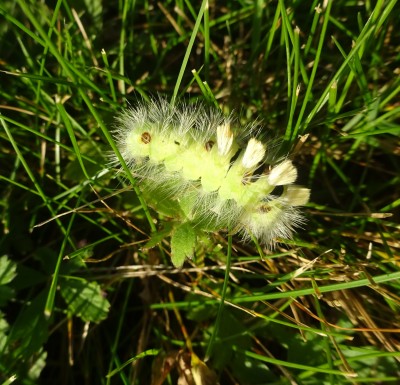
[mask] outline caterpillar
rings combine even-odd
[[[181,101],[173,106],[164,98],[158,97],[147,102],[141,101],[134,107],[124,110],[117,118],[115,137],[118,148],[125,162],[138,181],[140,189],[150,206],[197,231],[218,231],[226,228],[231,234],[240,233],[245,240],[253,236],[264,244],[273,244],[276,239],[289,239],[296,228],[305,222],[298,207],[306,204],[310,196],[310,189],[296,185],[297,170],[288,157],[275,159],[273,149],[260,139],[261,129],[257,123],[243,125],[232,115],[226,116],[219,110],[200,103],[189,104]],[[172,256],[174,264],[182,264],[182,260]],[[190,248],[183,253],[190,256]]]

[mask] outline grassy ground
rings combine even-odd
[[[176,384],[216,384],[256,384],[397,384],[399,376],[400,180],[400,57],[397,1],[259,1],[196,2],[188,0],[152,1],[9,1],[0,3],[0,141],[0,201],[1,205],[0,276],[0,383],[43,384]],[[111,134],[117,113],[139,99],[159,93],[171,99],[201,100],[218,105],[225,112],[236,111],[244,122],[261,119],[266,134],[282,138],[283,151],[294,151],[301,183],[312,189],[311,201],[303,210],[308,222],[292,239],[271,252],[223,233],[210,234],[198,244],[195,258],[178,271],[161,257],[169,254],[168,221],[150,209],[150,222],[136,186],[108,165],[107,155],[114,147]],[[142,247],[151,238],[156,247]]]

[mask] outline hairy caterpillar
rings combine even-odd
[[[187,233],[200,230],[211,231],[227,229],[232,233],[239,233],[246,238],[253,236],[263,243],[271,243],[277,238],[289,239],[295,227],[302,224],[303,220],[297,207],[305,204],[309,201],[310,190],[294,184],[297,177],[297,170],[289,159],[274,159],[267,144],[258,139],[257,124],[243,126],[231,116],[227,117],[220,111],[201,104],[188,104],[181,102],[173,106],[161,97],[147,102],[139,102],[136,107],[125,110],[117,117],[118,126],[115,135],[119,151],[134,176],[140,180],[139,186],[149,204],[156,209],[174,218],[184,226],[182,231],[189,243],[195,242],[195,235]],[[182,264],[185,256],[191,256],[192,243],[182,251],[177,250],[179,242],[175,242],[175,252],[181,256],[174,256],[174,239],[172,239],[172,258],[175,265]]]

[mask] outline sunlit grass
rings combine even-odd
[[[265,2],[194,2],[179,0],[156,3],[147,1],[95,2],[56,1],[54,6],[20,0],[1,3],[0,174],[1,191],[0,288],[0,383],[10,383],[14,375],[24,384],[45,383],[66,379],[71,383],[161,384],[167,363],[172,367],[164,383],[175,384],[185,361],[191,373],[224,384],[326,384],[398,383],[400,258],[399,195],[400,177],[398,31],[396,23],[400,9],[396,1]],[[304,210],[308,222],[293,238],[270,251],[253,242],[245,243],[224,233],[203,236],[198,245],[195,258],[178,271],[170,265],[169,219],[158,216],[141,196],[140,186],[125,166],[121,174],[110,165],[109,154],[117,151],[112,135],[117,113],[137,100],[164,93],[171,100],[203,100],[240,115],[242,121],[263,120],[264,134],[279,143],[281,156],[290,151],[299,170],[299,182],[312,189],[311,201]]]

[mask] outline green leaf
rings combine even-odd
[[[15,295],[15,291],[11,288],[8,286],[0,286],[0,307],[2,307]]]
[[[0,314],[0,358],[1,356],[1,355],[4,351],[6,345],[7,337],[7,333],[9,329],[9,325],[6,320],[3,313],[1,311]]]
[[[81,157],[74,157],[67,165],[65,169],[64,179],[72,181],[85,181],[87,178],[87,176],[91,177],[97,174],[101,170],[103,169],[104,161],[103,156],[100,151],[103,150],[100,145],[97,147],[94,146],[92,142],[86,141],[81,141],[76,143],[76,145],[79,149],[79,154],[85,154],[85,158]],[[89,175],[85,176],[85,171]],[[89,157],[90,161],[88,159]]]
[[[13,280],[16,275],[16,263],[10,260],[9,259],[8,257],[4,255],[4,256],[0,257],[0,285],[4,285],[7,284]]]
[[[48,329],[49,321],[45,316],[44,311],[47,295],[47,291],[43,290],[26,305],[20,312],[16,320],[12,325],[8,339],[7,346],[17,346],[13,353],[14,360],[26,360],[41,350],[48,337]]]
[[[41,372],[42,372],[46,365],[46,361],[48,354],[45,350],[40,350],[35,356],[32,361],[33,361],[28,373],[28,377],[32,380],[37,380],[40,376]]]
[[[184,223],[176,228],[171,238],[171,256],[172,262],[175,267],[181,267],[185,261],[186,257],[192,257],[196,242],[196,234],[193,227],[190,223]]]
[[[89,282],[83,279],[66,279],[62,281],[61,290],[61,294],[66,302],[71,313],[80,317],[84,321],[99,322],[107,317],[110,305],[103,293],[99,284],[95,282]]]
[[[6,285],[14,279],[16,275],[16,263],[11,261],[5,254],[4,256],[0,257],[0,307],[4,306],[7,302],[9,300],[14,296],[14,290]]]
[[[251,338],[246,327],[243,323],[232,311],[225,308],[222,314],[219,328],[218,337],[214,347],[213,356],[213,364],[215,368],[223,368],[231,362],[234,356],[233,346],[243,349],[249,349],[251,346]]]
[[[144,182],[142,182],[142,188],[141,190],[147,204],[160,214],[166,217],[173,218],[176,220],[185,218],[185,215],[176,199],[172,196],[165,194],[165,191],[155,190],[150,186]]]
[[[165,222],[162,230],[152,233],[150,239],[142,248],[144,250],[152,248],[159,244],[167,237],[168,237],[173,229],[174,224],[171,222]]]

